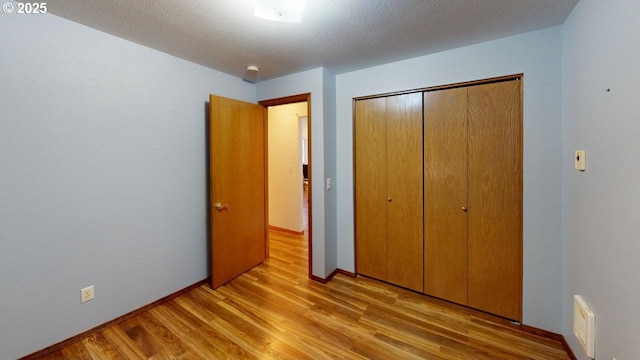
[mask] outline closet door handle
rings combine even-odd
[[[218,211],[223,211],[228,209],[229,205],[227,204],[223,204],[219,202],[214,204],[214,208]]]
[[[467,212],[467,210],[468,210],[466,206],[462,206],[461,210],[462,208],[462,211]]]
[[[387,200],[388,202],[392,202],[392,198],[390,197],[388,197]]]

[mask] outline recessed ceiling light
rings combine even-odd
[[[259,0],[254,11],[254,16],[269,20],[293,23],[297,23],[301,22],[305,6],[305,0]]]

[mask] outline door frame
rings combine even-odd
[[[259,101],[258,104],[263,106],[264,110],[265,128],[265,137],[268,139],[268,107],[273,106],[284,105],[303,102],[307,102],[307,116],[308,120],[307,133],[307,152],[308,174],[308,179],[309,183],[308,188],[308,232],[307,236],[308,242],[308,277],[313,280],[312,270],[313,253],[312,240],[312,191],[313,187],[312,174],[312,133],[311,96],[310,92],[301,94],[266,100]],[[267,257],[269,256],[269,235],[267,239],[266,247]],[[268,171],[265,180],[265,187],[268,191]],[[265,141],[265,154],[268,154],[268,141]],[[267,192],[267,215],[269,201]],[[266,167],[268,170],[268,155]],[[268,218],[267,220],[267,229],[268,227]]]

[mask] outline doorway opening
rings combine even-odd
[[[288,234],[301,241],[308,251],[308,276],[311,277],[312,261],[312,251],[311,176],[311,134],[310,93],[258,102],[265,108],[267,136],[267,183],[268,199],[267,203],[269,235],[276,234]]]

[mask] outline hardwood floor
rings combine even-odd
[[[364,277],[353,278],[339,273],[326,285],[307,279],[307,242],[300,236],[273,231],[270,235],[270,259],[214,291],[205,285],[146,312],[52,353],[44,359],[76,359],[80,360],[119,359],[208,359],[473,359],[570,359],[559,342],[521,331],[509,322]]]

